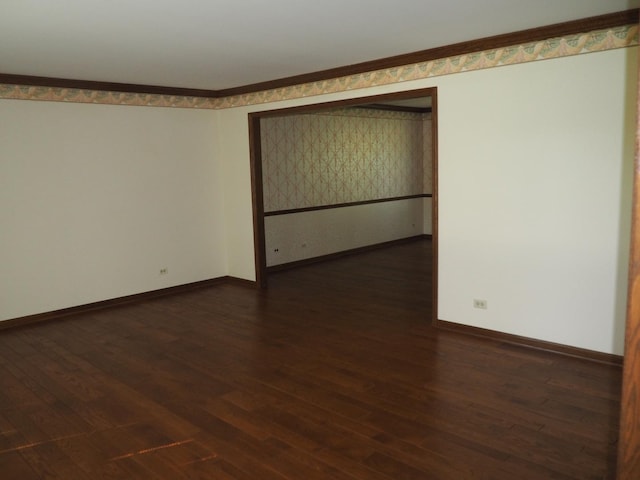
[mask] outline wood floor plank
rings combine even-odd
[[[22,456],[16,451],[7,451],[9,452],[0,453],[0,471],[5,479],[6,478],[26,480],[38,480],[42,477],[34,471]]]
[[[621,368],[437,329],[431,327],[431,241],[419,241],[271,274],[267,291],[227,284],[69,317],[61,320],[0,332],[0,478],[128,479],[311,480],[387,480],[410,479],[465,480],[614,479],[618,428]]]

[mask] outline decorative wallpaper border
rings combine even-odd
[[[85,103],[115,105],[164,107],[213,109],[217,108],[218,99],[198,97],[175,96],[152,94],[130,93],[52,87],[0,84],[0,99],[11,99],[78,103]]]
[[[634,46],[638,46],[638,25],[635,24],[595,31],[496,49],[467,54],[321,81],[221,98],[211,98],[129,93],[48,87],[0,84],[0,99],[11,99],[118,105],[210,109],[223,109],[282,101],[430,78],[439,76],[577,55]]]

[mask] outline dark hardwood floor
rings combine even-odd
[[[279,480],[537,479],[614,479],[621,370],[615,367],[439,330],[429,326],[431,303],[430,241],[422,241],[273,274],[267,292],[229,284],[0,332],[0,479],[201,479]]]

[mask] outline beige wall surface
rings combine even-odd
[[[222,179],[213,133],[217,130],[216,111],[0,100],[0,321],[226,275],[227,259]],[[169,269],[166,275],[159,274],[161,268]]]
[[[351,206],[341,208],[310,211],[265,217],[266,255],[267,267],[311,258],[420,235],[424,233],[424,198],[414,198],[387,202]]]
[[[634,119],[627,107],[636,103],[628,85],[636,83],[636,49],[611,51],[454,76],[441,83],[439,124],[440,158],[439,168],[440,234],[439,317],[444,320],[610,353],[622,354],[626,289]],[[487,299],[487,311],[472,308],[473,298]]]

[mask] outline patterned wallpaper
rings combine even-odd
[[[583,54],[638,45],[638,24],[587,32],[518,45],[455,56],[337,78],[251,93],[220,98],[207,98],[150,94],[139,94],[64,88],[0,84],[0,98],[45,101],[187,108],[222,109],[280,101],[396,83],[464,72]]]
[[[317,113],[264,118],[261,122],[264,198],[264,207],[266,212],[421,194],[431,192],[431,115],[354,108]]]
[[[433,193],[433,172],[432,168],[433,160],[433,153],[432,114],[424,115],[422,126],[423,150],[424,167],[423,170],[423,193]]]

